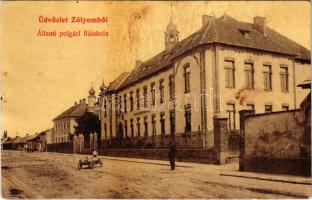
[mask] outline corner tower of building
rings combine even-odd
[[[95,91],[92,86],[90,90],[89,89],[88,104],[88,111],[94,111],[95,101],[96,103],[96,101]]]
[[[165,47],[166,51],[168,51],[172,49],[179,41],[179,31],[177,29],[176,25],[173,23],[172,18],[171,18],[169,23],[165,32]]]

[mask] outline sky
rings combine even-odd
[[[11,137],[33,134],[53,127],[52,119],[81,99],[87,97],[91,85],[98,91],[103,79],[106,85],[124,71],[131,71],[135,65],[135,59],[144,61],[164,50],[164,31],[170,19],[171,11],[170,2],[146,2],[103,2],[99,1],[67,2],[56,1],[38,2],[31,1],[25,2],[2,2],[0,4],[0,57],[1,79],[1,135],[5,129]],[[237,20],[253,23],[253,16],[265,16],[267,20],[267,25],[310,50],[310,2],[306,1],[299,2],[281,1],[277,2],[263,1],[216,2],[210,1],[203,2],[197,1],[193,2],[172,2],[172,18],[180,33],[179,38],[183,39],[199,29],[201,25],[201,15],[213,13],[217,18],[226,13]],[[39,23],[38,16],[53,17],[69,17],[75,16],[88,17],[108,17],[108,23],[101,24]],[[50,31],[76,31],[80,30],[107,31],[109,36],[103,37],[75,37],[71,38],[47,37],[37,37],[38,29]]]

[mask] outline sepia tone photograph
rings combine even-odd
[[[311,173],[311,2],[305,1],[0,1],[0,14],[1,118],[0,122],[1,140],[1,198],[6,199],[307,199],[312,197]]]

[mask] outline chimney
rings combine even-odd
[[[257,30],[257,31],[261,33],[265,36],[267,36],[266,23],[266,19],[265,17],[257,16],[255,17],[254,18],[253,28]]]
[[[142,65],[143,62],[140,60],[136,60],[135,63],[135,69],[141,65]]]
[[[82,100],[80,100],[79,103],[80,105],[82,102]]]
[[[84,97],[83,102],[84,105],[86,103],[86,99]]]
[[[207,24],[213,21],[215,17],[211,15],[202,15],[202,27],[206,26]]]
[[[75,107],[77,104],[76,100],[74,103]]]

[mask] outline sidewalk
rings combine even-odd
[[[248,178],[260,180],[264,180],[282,182],[295,184],[312,185],[310,177],[305,177],[289,175],[275,174],[270,174],[250,172],[244,172],[238,171],[238,163],[230,163],[223,165],[202,164],[198,163],[197,163],[176,162],[176,167],[194,168],[198,167],[209,166],[209,168],[214,168],[218,171],[222,171],[224,173],[219,173],[219,175],[224,176],[231,176],[235,177]],[[114,157],[100,156],[103,158],[110,160],[117,160],[121,161],[141,163],[150,164],[164,165],[167,166],[169,165],[169,161],[159,160],[154,160],[142,159],[132,158]]]
[[[308,185],[312,185],[311,181],[311,177],[306,177],[290,175],[276,174],[259,173],[251,172],[244,172],[238,171],[238,163],[230,163],[222,165],[204,164],[199,163],[181,162],[176,162],[176,167],[191,168],[203,168],[208,167],[213,170],[218,171],[220,176],[227,176],[253,179],[271,181],[288,183],[297,184]],[[169,161],[163,160],[155,160],[135,158],[116,157],[106,156],[97,156],[107,160],[111,160],[129,162],[158,165],[169,166]],[[89,156],[82,154],[73,154],[79,156]]]

